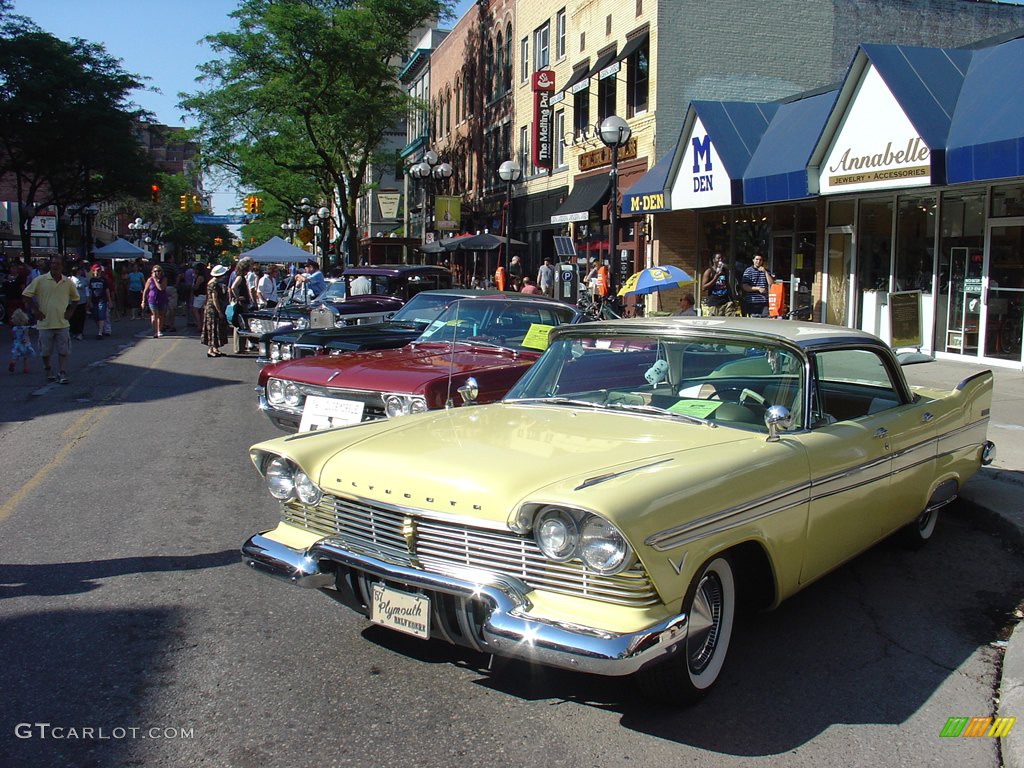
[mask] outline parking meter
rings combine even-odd
[[[575,265],[570,263],[561,263],[556,266],[554,292],[554,297],[567,303],[574,305],[577,303],[578,297],[579,280]]]

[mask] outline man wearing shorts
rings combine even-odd
[[[34,279],[23,292],[33,316],[37,319],[39,334],[40,351],[48,381],[56,381],[61,384],[67,384],[66,365],[70,349],[69,320],[79,299],[79,295],[73,281],[63,276],[63,260],[59,255],[50,258],[50,271]],[[59,374],[54,375],[51,365],[51,356],[55,349],[58,354]]]

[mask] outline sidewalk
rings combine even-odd
[[[971,508],[979,521],[1015,548],[1024,550],[1024,372],[997,368],[992,370],[994,377],[993,401],[988,436],[997,446],[996,459],[990,467],[983,468],[962,488],[960,496]],[[1024,721],[1024,622],[1018,622],[1006,642],[999,686],[993,706],[993,714],[1002,717],[1016,717]],[[980,365],[942,360],[904,367],[904,372],[910,384],[950,389],[965,378],[986,368]],[[1015,725],[1001,741],[1002,765],[1006,768],[1024,768],[1024,722]],[[1007,604],[1008,611],[1024,609],[1024,595],[1010,595],[1010,601],[1018,600],[1016,606]]]

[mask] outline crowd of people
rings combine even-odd
[[[187,326],[196,328],[210,358],[224,355],[220,348],[230,340],[231,304],[241,311],[274,306],[278,303],[277,267],[254,265],[249,258],[242,258],[231,271],[224,265],[151,263],[144,259],[116,262],[86,261],[55,256],[27,262],[18,257],[0,259],[0,279],[2,307],[0,318],[12,329],[8,372],[30,373],[32,358],[41,357],[47,381],[68,384],[67,362],[72,342],[84,339],[94,325],[97,341],[111,335],[113,321],[148,319],[153,339],[177,332],[178,319],[183,316]],[[320,270],[307,268],[303,279],[316,286],[316,277],[325,284]]]

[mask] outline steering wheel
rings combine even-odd
[[[714,391],[705,398],[707,400],[719,400],[727,402],[740,402],[740,399],[747,390],[734,387],[730,387],[717,390]],[[728,398],[722,396],[729,393],[736,393],[736,397]]]

